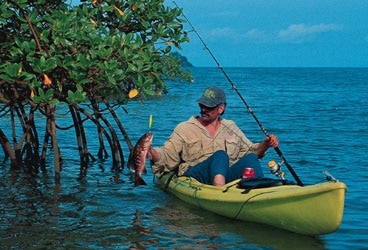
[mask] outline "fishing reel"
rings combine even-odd
[[[284,173],[281,169],[281,165],[285,162],[283,161],[282,161],[279,163],[273,160],[272,160],[268,162],[268,165],[271,173],[275,175],[283,180],[285,180],[285,171]]]

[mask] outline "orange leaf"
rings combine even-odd
[[[133,89],[129,91],[128,96],[130,99],[131,99],[137,96],[139,92],[138,91],[137,89]]]
[[[31,91],[31,97],[32,99],[35,95],[35,93],[33,89]]]
[[[124,12],[116,6],[114,5],[112,5],[114,9],[118,11],[119,15],[123,16],[124,14]]]
[[[44,85],[49,86],[50,86],[52,82],[50,78],[45,74],[43,74],[44,78]]]
[[[98,24],[91,18],[90,17],[90,22],[95,26]]]

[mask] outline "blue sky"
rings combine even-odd
[[[205,42],[208,47],[223,67],[368,67],[368,0],[225,0],[175,0],[176,4],[183,9],[186,16]],[[189,32],[190,42],[183,45],[183,50],[178,52],[184,55],[194,66],[203,67],[217,66],[194,32]],[[166,5],[174,6],[173,1],[167,0]],[[191,30],[190,25],[185,25],[187,31]]]

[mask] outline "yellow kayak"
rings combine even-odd
[[[219,187],[203,184],[190,177],[177,177],[172,173],[164,173],[156,175],[155,182],[163,189],[172,193],[180,199],[186,202],[206,210],[220,215],[239,220],[267,224],[300,234],[311,235],[316,236],[331,233],[337,230],[341,223],[343,214],[345,195],[347,188],[345,184],[336,180],[328,181],[312,185],[301,186],[295,185],[281,185],[273,183],[269,185],[257,184],[253,188],[245,186],[239,187],[242,183],[240,179]]]

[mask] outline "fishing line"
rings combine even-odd
[[[246,106],[247,110],[252,116],[266,137],[270,136],[269,135],[267,131],[258,119],[253,111],[241,94],[234,83],[233,82],[226,72],[207,45],[204,41],[201,36],[197,31],[189,20],[186,16],[182,10],[181,16],[182,15],[183,16],[199,39],[214,61],[217,65],[218,69],[222,72],[230,84],[232,88],[237,94],[240,98],[244,105]],[[279,147],[274,147],[275,151],[284,162],[291,174],[292,174],[298,185],[303,186],[302,182],[301,181],[291,166],[283,155]],[[178,8],[180,8],[175,1],[173,1],[174,5]]]

